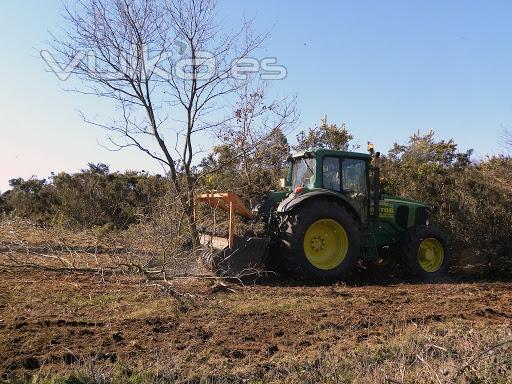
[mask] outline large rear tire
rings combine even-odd
[[[400,243],[400,251],[401,265],[404,271],[409,276],[424,281],[435,282],[447,274],[448,270],[449,249],[445,234],[436,227],[428,226],[418,226],[410,229],[404,233]]]
[[[292,276],[300,280],[316,282],[330,282],[342,280],[349,276],[360,255],[360,238],[358,226],[354,218],[345,208],[334,202],[323,200],[314,200],[288,214],[283,230],[280,236],[280,241],[283,259],[287,269]]]

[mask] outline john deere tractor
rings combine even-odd
[[[203,195],[199,198],[230,210],[229,245],[209,259],[211,267],[222,275],[232,275],[259,268],[277,260],[293,277],[301,280],[326,282],[343,280],[349,275],[360,260],[367,269],[387,274],[395,264],[399,263],[405,273],[420,280],[435,280],[447,272],[448,250],[447,242],[443,233],[429,223],[429,210],[426,205],[410,199],[384,194],[380,187],[380,154],[369,144],[369,154],[322,149],[294,154],[288,158],[288,171],[286,179],[282,181],[282,191],[271,192],[256,213],[247,210],[236,195],[219,193]],[[268,225],[268,235],[260,238],[238,239],[235,234],[235,212],[255,220],[264,220]]]

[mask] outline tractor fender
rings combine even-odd
[[[316,189],[316,190],[297,195],[293,193],[289,195],[286,199],[282,200],[277,209],[277,213],[281,214],[285,214],[290,212],[302,205],[306,202],[315,199],[327,199],[335,201],[346,207],[357,219],[359,222],[360,218],[359,215],[347,198],[343,195],[334,191],[326,189]]]

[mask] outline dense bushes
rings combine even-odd
[[[20,178],[9,180],[12,190],[5,192],[2,196],[2,211],[13,214],[18,217],[29,218],[40,223],[49,221],[55,208],[56,200],[52,188],[45,179],[41,179],[32,178],[28,180],[24,180]]]
[[[61,224],[73,227],[109,226],[122,229],[137,221],[138,214],[150,214],[156,201],[168,191],[168,184],[164,178],[143,173],[128,171],[124,173],[110,173],[108,167],[103,164],[89,164],[89,168],[74,174],[61,173],[51,176],[48,180],[32,178],[28,180],[16,179],[9,181],[13,189],[3,194],[3,210],[9,214],[30,219],[45,224]]]
[[[425,135],[414,134],[406,145],[395,145],[383,159],[383,184],[387,192],[410,197],[427,203],[433,207],[433,219],[451,235],[452,241],[459,264],[474,263],[488,263],[497,271],[511,270],[512,264],[512,214],[512,183],[510,179],[512,172],[512,158],[503,156],[490,157],[477,163],[470,161],[471,151],[460,153],[454,141],[435,140],[433,131]]]

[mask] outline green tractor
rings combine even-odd
[[[386,274],[398,263],[407,275],[418,279],[432,281],[447,273],[448,247],[444,234],[429,223],[429,213],[426,205],[410,199],[383,194],[380,187],[380,154],[374,152],[373,145],[369,144],[369,154],[322,149],[294,154],[288,158],[289,167],[286,179],[282,180],[282,191],[271,192],[255,215],[246,209],[236,195],[228,194],[202,195],[204,200],[230,210],[230,224],[229,245],[209,258],[209,265],[218,273],[225,276],[240,274],[254,269],[259,270],[265,265],[279,263],[295,278],[306,281],[329,282],[346,280],[360,259],[368,270]],[[253,219],[264,220],[268,223],[268,237],[237,239],[234,233],[234,222],[235,212]]]

